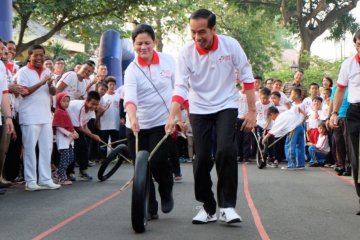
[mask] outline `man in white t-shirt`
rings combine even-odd
[[[72,123],[79,136],[74,142],[74,149],[75,159],[79,164],[79,177],[85,180],[92,180],[92,176],[87,171],[89,163],[89,143],[87,137],[97,142],[98,142],[102,139],[98,135],[94,134],[89,130],[88,125],[89,120],[95,117],[95,109],[99,106],[100,97],[99,93],[94,91],[90,91],[87,96],[86,100],[72,100],[69,105],[68,110]],[[68,178],[72,181],[76,181],[74,174],[74,169],[75,165],[73,162],[69,167],[67,171]]]
[[[13,131],[14,127],[12,121],[10,105],[10,100],[8,92],[6,73],[6,69],[5,66],[1,60],[0,62],[0,100],[1,112],[4,119],[5,119],[4,127],[3,129],[3,125],[1,117],[0,115],[0,136],[5,136],[10,135]],[[3,184],[3,180],[2,175],[4,162],[5,158],[5,154],[2,155],[4,156],[0,156],[1,160],[0,161],[0,194],[4,194],[6,190],[5,191],[6,184]],[[0,60],[3,56],[3,52],[5,47],[3,43],[0,38]],[[4,154],[5,151],[5,145],[4,141],[0,141],[1,148],[2,148]],[[2,137],[1,140],[5,139]]]
[[[94,71],[94,66],[90,63],[86,62],[77,73],[73,71],[69,71],[69,72],[63,74],[61,78],[58,82],[56,86],[56,93],[63,92],[67,93],[69,96],[71,100],[82,100],[86,94],[86,84],[84,79],[86,79],[90,77],[90,76]]]
[[[210,10],[200,9],[190,15],[190,30],[194,41],[185,45],[181,50],[179,54],[171,112],[165,128],[166,132],[173,132],[175,128],[174,122],[175,116],[179,114],[182,104],[189,98],[190,121],[192,126],[194,139],[196,156],[194,168],[195,196],[198,201],[203,203],[203,207],[193,219],[193,224],[202,224],[218,220],[216,214],[217,204],[220,209],[219,219],[228,223],[241,222],[241,217],[236,213],[235,208],[237,196],[238,172],[235,136],[235,128],[238,112],[238,91],[235,86],[236,70],[238,70],[239,78],[243,83],[248,103],[248,112],[244,118],[242,129],[251,130],[255,125],[256,116],[254,86],[254,79],[251,66],[245,54],[238,41],[230,37],[216,34],[216,16]],[[216,143],[217,149],[215,161],[218,177],[217,194],[218,205],[215,198],[211,188],[212,184],[210,172],[214,163],[211,159],[211,150],[212,146],[211,139],[213,128],[216,132]]]
[[[45,49],[39,45],[34,45],[28,50],[29,62],[26,66],[19,70],[18,77],[19,84],[28,90],[28,94],[23,95],[19,105],[19,120],[22,132],[22,136],[24,149],[24,172],[26,184],[25,190],[30,191],[34,191],[42,189],[57,189],[61,186],[54,183],[51,177],[51,166],[50,168],[51,159],[53,134],[52,129],[52,119],[50,101],[50,96],[55,94],[56,89],[53,85],[50,71],[42,66],[45,59]],[[37,164],[35,149],[37,144],[39,148],[39,159]]]
[[[353,172],[353,177],[358,198],[359,198],[359,208],[356,214],[360,216],[360,165],[359,150],[360,120],[360,83],[360,30],[358,30],[354,35],[353,41],[357,54],[347,59],[342,63],[338,78],[336,91],[333,104],[333,111],[331,115],[330,123],[333,127],[338,128],[338,113],[343,101],[346,88],[348,88],[348,101],[350,105],[347,111],[346,120],[346,125],[349,149],[349,158],[351,161]]]
[[[119,108],[120,100],[120,96],[115,90],[116,85],[116,81],[115,77],[109,76],[106,78],[108,89],[107,93],[100,99],[104,105],[104,109],[107,109],[99,116],[100,124],[100,134],[102,141],[108,143],[110,137],[112,142],[117,141],[119,138],[120,116]],[[101,157],[104,158],[106,157],[106,151],[107,147],[104,147],[101,151]],[[112,147],[115,148],[117,144],[112,145]]]

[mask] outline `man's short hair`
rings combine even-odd
[[[87,102],[89,102],[94,99],[95,100],[100,101],[100,94],[98,92],[94,91],[89,91],[91,92],[88,92],[86,99]]]
[[[360,41],[360,29],[358,29],[355,33],[353,38],[353,42],[356,43],[356,40],[359,39]]]
[[[295,92],[295,94],[297,94],[300,98],[302,93],[302,92],[300,88],[295,88],[291,90]]]
[[[87,60],[84,64],[86,64],[93,67],[95,70],[95,62],[91,60]]]
[[[279,110],[274,106],[270,106],[268,109],[267,117],[268,116],[269,118],[270,114],[279,114]]]
[[[271,90],[265,87],[263,88],[261,88],[260,91],[260,95],[264,95],[269,96],[271,95]]]
[[[256,75],[255,74],[254,79],[257,79],[263,81],[263,79],[260,75]]]
[[[312,101],[316,100],[321,102],[322,104],[323,99],[321,97],[317,96],[315,96],[312,100]]]
[[[28,55],[31,56],[34,50],[38,49],[42,49],[44,54],[45,54],[45,48],[42,46],[37,44],[32,46],[28,49]]]
[[[319,90],[319,84],[318,84],[314,82],[313,81],[310,85],[310,89],[311,87],[312,86],[316,86]]]
[[[280,92],[276,91],[275,91],[270,94],[278,97],[281,98],[281,96]]]
[[[278,79],[276,79],[272,82],[274,83],[279,82],[282,84],[283,83],[282,80]]]
[[[115,76],[108,76],[105,78],[105,82],[107,83],[112,82],[116,84],[116,80]]]
[[[207,19],[208,23],[208,25],[207,27],[211,29],[216,25],[216,15],[212,12],[206,9],[199,9],[197,10],[191,14],[189,20],[194,19]]]

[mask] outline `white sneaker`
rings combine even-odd
[[[60,184],[56,184],[52,182],[50,182],[46,184],[39,184],[40,188],[42,189],[46,189],[53,190],[58,189],[62,186]]]
[[[231,223],[235,223],[243,221],[242,220],[241,216],[239,216],[236,212],[234,208],[220,208],[219,220],[220,220],[229,224]]]
[[[25,191],[37,191],[43,189],[35,182],[27,182],[25,185]]]
[[[203,207],[201,207],[201,208],[197,215],[192,219],[192,223],[195,224],[205,224],[209,222],[216,222],[217,220],[216,214],[211,215],[207,213]]]

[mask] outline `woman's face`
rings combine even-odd
[[[153,55],[153,50],[155,46],[155,42],[148,33],[141,33],[137,35],[133,44],[134,49],[138,56],[144,60],[149,63],[152,61]]]
[[[325,89],[329,89],[330,88],[330,84],[331,84],[329,80],[325,78],[324,78],[322,82],[323,88]]]

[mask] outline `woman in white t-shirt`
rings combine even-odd
[[[125,72],[124,83],[124,99],[127,115],[126,119],[127,137],[132,154],[134,154],[135,144],[135,138],[133,132],[138,133],[139,139],[138,150],[146,150],[151,152],[165,133],[164,127],[168,119],[172,93],[175,70],[175,61],[168,55],[154,51],[155,43],[155,33],[151,26],[144,24],[140,24],[134,30],[132,34],[133,46],[136,53],[137,57],[128,67]],[[150,164],[152,175],[159,184],[159,191],[161,199],[161,208],[164,213],[168,213],[173,209],[174,201],[172,195],[173,180],[171,166],[167,156],[167,142],[164,142],[154,155]],[[152,219],[158,219],[158,204],[156,200],[154,184],[150,187],[149,210],[149,217]]]

